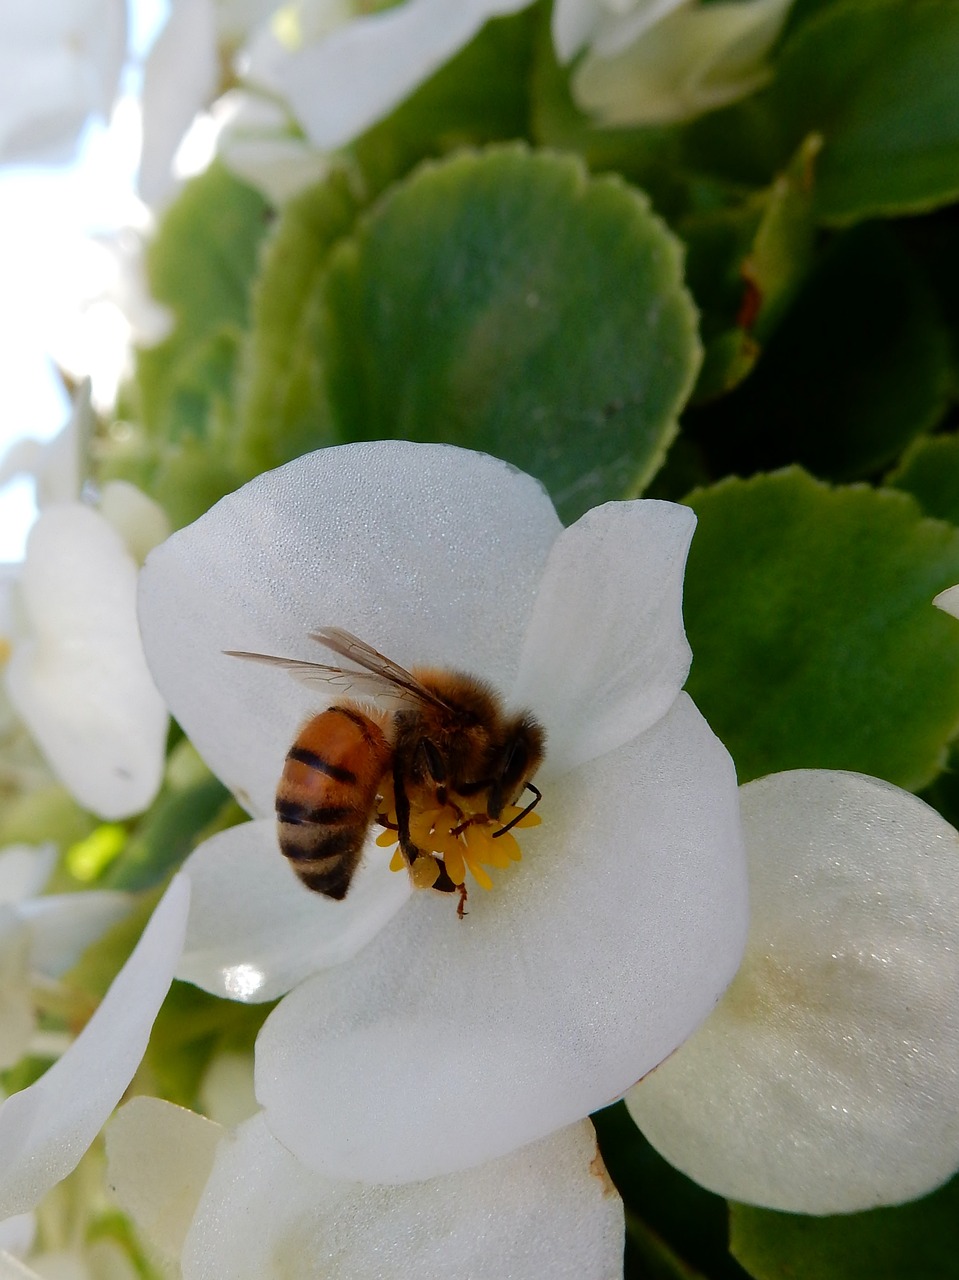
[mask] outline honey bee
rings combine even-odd
[[[498,823],[504,811],[527,789],[534,797],[531,803],[492,835],[502,835],[533,810],[542,795],[531,781],[544,756],[545,732],[529,711],[507,714],[498,695],[485,683],[470,676],[442,669],[405,669],[345,630],[327,627],[310,637],[357,666],[358,670],[245,651],[226,651],[229,655],[284,667],[300,680],[344,683],[361,698],[337,703],[304,723],[286,757],[276,796],[279,844],[298,877],[308,888],[338,901],[346,896],[373,820],[393,826],[379,808],[388,775],[392,782],[399,849],[409,869],[424,852],[415,843],[410,832],[411,813],[449,805],[462,819],[458,831],[475,821]],[[462,916],[467,891],[442,869],[431,887],[441,892],[460,894],[459,912]],[[391,713],[374,705],[384,698],[400,703]]]

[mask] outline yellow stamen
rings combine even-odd
[[[431,888],[444,870],[453,885],[464,886],[468,870],[478,885],[487,890],[492,888],[492,880],[485,867],[504,870],[522,857],[519,845],[512,832],[516,829],[538,826],[541,821],[539,814],[530,813],[519,819],[509,831],[501,831],[523,812],[520,806],[508,806],[496,821],[484,809],[471,806],[485,803],[485,797],[475,798],[453,797],[445,807],[437,806],[432,795],[419,789],[410,795],[410,840],[423,852],[410,867],[400,848],[396,847],[389,865],[395,873],[407,868],[414,888]],[[376,838],[376,845],[386,848],[398,845],[399,836],[392,782],[384,779],[378,811],[379,820],[390,824]]]

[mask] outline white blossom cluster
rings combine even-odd
[[[956,981],[959,835],[917,798],[864,776],[812,770],[773,776],[738,791],[729,757],[681,688],[690,658],[681,623],[682,571],[694,521],[688,509],[652,500],[606,504],[564,530],[538,484],[495,459],[449,447],[385,442],[320,451],[259,477],[150,553],[139,587],[142,635],[156,683],[196,746],[250,812],[251,820],[212,837],[190,857],[92,1021],[48,1073],[0,1107],[0,1214],[21,1215],[74,1166],[123,1094],[174,972],[230,1000],[279,1000],[255,1044],[255,1113],[225,1127],[149,1098],[128,1105],[110,1131],[111,1184],[158,1251],[191,1277],[285,1274],[358,1276],[542,1275],[614,1277],[621,1267],[622,1205],[604,1176],[585,1116],[620,1096],[654,1145],[684,1171],[725,1196],[802,1213],[848,1211],[902,1201],[935,1187],[959,1165]],[[401,661],[482,672],[512,705],[534,707],[549,732],[540,827],[522,832],[522,860],[487,893],[473,889],[462,921],[447,896],[412,891],[371,838],[345,903],[305,891],[279,854],[271,813],[277,768],[300,723],[337,695],[223,653],[232,646],[308,659],[311,631],[331,619]]]
[[[111,820],[143,813],[161,787],[170,714],[248,817],[204,839],[172,878],[133,950],[83,1028],[43,1045],[37,1010],[89,944],[132,910],[127,893],[46,892],[62,849],[16,843],[0,850],[0,1069],[14,1067],[40,1046],[55,1061],[35,1082],[0,1101],[0,1276],[53,1274],[35,1248],[38,1205],[78,1170],[105,1128],[109,1186],[165,1273],[189,1280],[349,1279],[614,1280],[623,1273],[624,1206],[601,1161],[589,1116],[620,1099],[655,1149],[692,1179],[726,1198],[798,1214],[837,1214],[902,1203],[938,1187],[959,1168],[959,833],[915,796],[864,774],[799,769],[738,786],[731,757],[684,689],[692,657],[682,621],[683,578],[696,518],[688,507],[654,499],[606,503],[565,529],[540,483],[496,458],[447,445],[384,441],[319,450],[259,476],[170,537],[164,512],[131,485],[84,486],[85,390],[66,432],[51,450],[21,449],[0,473],[33,472],[41,510],[22,564],[3,574],[0,781],[17,796],[57,778],[87,811]],[[329,683],[295,681],[281,665],[237,661],[236,650],[308,663],[329,661],[311,637],[331,626],[354,634],[403,667],[463,671],[489,683],[512,712],[530,708],[547,733],[536,825],[515,831],[522,856],[470,889],[465,913],[450,896],[418,889],[371,829],[344,901],[308,892],[279,852],[274,812],[278,775],[302,725],[338,700]],[[158,206],[169,196],[174,153],[201,110],[219,115],[223,158],[280,200],[324,172],[330,155],[377,122],[467,44],[488,19],[525,9],[530,0],[408,0],[364,13],[348,0],[176,0],[145,69],[143,191]],[[759,87],[789,0],[554,0],[550,35],[579,105],[602,124],[685,120]],[[0,79],[0,155],[7,160],[68,152],[89,114],[110,110],[124,54],[124,5],[76,1],[46,6],[41,23],[8,6],[0,17],[9,76]],[[274,1002],[248,1059],[213,1059],[204,1116],[150,1095],[124,1100],[174,977],[242,1005]],[[81,1248],[58,1255],[59,1273],[88,1279],[138,1274],[126,1254],[98,1260]],[[236,84],[221,94],[224,55]],[[936,602],[956,612],[955,587]]]

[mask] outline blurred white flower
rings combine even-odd
[[[0,850],[0,1070],[14,1065],[25,1053],[42,1046],[36,1042],[36,988],[60,977],[75,964],[84,950],[130,910],[130,896],[120,892],[97,891],[44,896],[43,889],[55,865],[57,853],[54,845],[36,846],[16,845]]]
[[[690,661],[681,618],[682,578],[694,518],[689,509],[662,502],[611,503],[564,530],[540,484],[496,459],[454,448],[389,441],[319,451],[257,478],[150,554],[141,579],[141,625],[151,670],[195,746],[257,820],[211,838],[186,864],[196,897],[181,976],[231,999],[270,1000],[297,986],[269,1018],[257,1042],[256,1092],[273,1133],[303,1162],[328,1175],[384,1182],[430,1177],[485,1162],[569,1124],[616,1097],[676,1047],[708,1013],[738,965],[745,934],[747,895],[732,761],[681,689]],[[362,864],[342,903],[305,890],[279,853],[273,812],[277,778],[302,722],[338,697],[326,682],[306,688],[282,671],[223,655],[231,647],[327,660],[306,638],[324,624],[345,627],[406,666],[442,666],[487,678],[513,708],[529,707],[546,727],[549,747],[540,773],[542,826],[522,832],[522,864],[500,874],[491,892],[470,888],[468,917],[457,920],[454,897],[412,892],[370,835]]]
[[[91,116],[107,117],[115,98],[126,49],[126,5],[124,0],[46,0],[41,4],[4,3],[0,8],[0,163],[64,163],[72,157],[85,124]]]
[[[140,1280],[144,1273],[133,1261],[138,1247],[125,1223],[118,1231],[121,1209],[105,1184],[106,1161],[102,1143],[97,1143],[83,1158],[75,1171],[45,1195],[35,1211],[0,1221],[0,1276],[5,1280]]]
[[[74,1170],[126,1090],[143,1055],[154,1019],[167,993],[182,946],[190,894],[187,878],[177,875],[167,889],[136,946],[86,1026],[58,1060],[32,1085],[0,1103],[0,1221],[32,1211],[53,1187]]]
[[[480,1168],[401,1187],[334,1181],[310,1171],[272,1137],[261,1115],[244,1122],[233,1132],[157,1099],[136,1097],[122,1108],[107,1130],[110,1179],[122,1204],[162,1255],[180,1268],[184,1280],[259,1280],[281,1272],[289,1280],[352,1280],[359,1276],[388,1275],[391,1280],[441,1280],[467,1276],[472,1280],[542,1280],[614,1280],[622,1276],[623,1206],[603,1169],[591,1125],[584,1121]]]
[[[588,41],[590,46],[571,74],[573,99],[600,124],[617,126],[678,123],[728,104],[760,88],[772,76],[768,57],[783,27],[793,0],[725,0],[719,3],[703,3],[699,0],[578,0],[557,0],[554,16],[554,37],[560,57],[567,59]]]
[[[744,963],[713,1015],[672,1056],[626,1095],[627,1106],[639,1126],[666,1158],[697,1181],[726,1197],[789,1212],[830,1214],[854,1212],[916,1198],[935,1188],[959,1169],[959,833],[919,799],[877,779],[849,773],[809,770],[774,775],[746,785],[741,795],[750,875],[751,925]]]
[[[86,382],[78,395],[70,423],[48,446],[24,441],[0,470],[0,482],[27,466],[35,472],[41,513],[29,534],[25,558],[13,585],[15,599],[4,679],[11,703],[58,776],[81,804],[104,817],[121,819],[147,807],[161,785],[168,716],[144,661],[136,616],[136,589],[139,560],[170,531],[162,509],[132,486],[120,481],[104,487],[98,511],[81,501],[81,461],[90,424],[89,386]]]

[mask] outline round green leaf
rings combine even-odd
[[[946,745],[959,728],[959,625],[931,606],[937,592],[959,581],[959,530],[924,517],[908,495],[858,486],[832,489],[793,468],[746,481],[732,479],[693,493],[688,500],[700,518],[686,574],[685,617],[694,660],[687,688],[735,759],[741,782],[779,770],[807,767],[846,769],[875,775],[912,790],[927,784],[941,769]]]
[[[396,438],[454,443],[499,455],[542,480],[567,521],[597,503],[638,488],[656,471],[675,432],[675,416],[693,382],[699,358],[694,308],[682,284],[681,248],[640,194],[615,177],[591,179],[579,161],[511,145],[427,165],[392,190],[333,256],[327,283],[326,350],[330,401],[340,432],[345,439]]]
[[[194,379],[197,348],[223,327],[246,328],[250,285],[256,269],[259,244],[268,227],[268,208],[262,197],[216,163],[186,186],[175,203],[169,208],[147,253],[148,278],[153,296],[172,310],[176,326],[164,343],[137,352],[136,377],[142,420],[152,432],[167,429],[171,402],[183,369],[190,380]]]
[[[900,1207],[880,1209],[858,1214],[818,1218],[774,1212],[743,1205],[731,1205],[731,1246],[733,1254],[756,1280],[904,1280],[951,1280],[956,1274],[956,1259],[959,1254],[959,1178],[924,1199]]]
[[[845,224],[871,216],[924,211],[959,197],[959,5],[953,0],[851,0],[828,7],[805,23],[787,43],[778,64],[772,100],[787,136],[795,141],[816,130],[826,141],[816,171],[816,208],[822,220]]]
[[[239,433],[236,449],[238,466],[246,478],[332,442],[323,386],[323,355],[316,333],[319,282],[333,245],[352,228],[359,207],[344,173],[335,171],[327,180],[290,201],[282,211],[263,249],[259,274],[252,290],[252,328],[242,354],[239,382]]]

